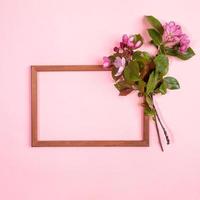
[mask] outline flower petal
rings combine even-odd
[[[122,37],[122,42],[125,44],[127,44],[129,38],[127,34],[124,34]]]
[[[122,73],[125,67],[126,66],[121,66],[118,70],[116,74],[114,75],[116,76],[120,76]]]

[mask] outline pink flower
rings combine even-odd
[[[141,45],[142,47],[142,41],[138,40],[140,41],[137,41],[134,47],[135,49],[140,47]]]
[[[125,34],[122,36],[122,43],[121,41],[120,46],[122,49],[127,46],[133,49],[139,48],[142,44],[142,41],[138,40],[140,41],[135,41],[135,36],[133,35],[127,36],[129,35]]]
[[[172,21],[168,23],[167,23],[163,26],[164,28],[163,39],[165,43],[168,43],[168,46],[172,46],[177,45],[179,46],[179,49],[180,53],[185,53],[189,47],[190,41],[187,35],[182,33],[182,30],[180,26],[176,24]]]
[[[129,39],[128,35],[126,34],[125,33],[122,37],[122,42],[125,44],[127,44]]]
[[[134,36],[133,35],[129,37],[127,44],[127,46],[132,47],[134,47],[135,43],[134,45]]]
[[[105,68],[110,67],[111,63],[110,59],[108,57],[104,56],[103,59],[103,67]]]
[[[174,24],[176,23],[172,21],[168,23],[167,23],[163,26],[164,30],[163,36],[164,42],[169,42],[178,43],[180,39],[181,34],[182,36],[182,31],[180,26],[176,24]]]
[[[118,53],[119,52],[119,48],[118,47],[114,47],[113,50]]]
[[[123,45],[127,46],[126,45],[129,47],[134,47],[134,36],[133,35],[129,36],[126,34],[125,33],[122,37],[122,41]]]
[[[126,61],[124,57],[120,58],[121,57],[116,57],[116,58],[113,64],[114,64],[115,67],[119,69],[118,70],[116,74],[114,75],[116,76],[120,76],[122,73],[125,67]]]
[[[180,43],[179,50],[181,53],[185,53],[189,47],[190,41],[187,35],[186,34],[182,34],[180,37],[180,41],[179,45]]]

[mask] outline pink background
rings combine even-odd
[[[187,200],[200,200],[200,175],[199,114],[200,110],[199,105],[200,97],[199,92],[199,57],[198,52],[200,47],[199,8],[198,0],[183,1],[179,0],[170,0],[163,2],[156,0],[149,1],[119,0],[87,0],[83,1],[73,0],[0,0],[0,90],[1,94],[0,101],[0,131],[1,135],[0,144],[0,199],[7,200],[15,199],[24,200],[46,199],[51,200],[108,200],[112,199],[119,200],[125,199],[130,200],[134,199],[141,200],[151,199],[157,200],[161,199],[166,200],[176,199]],[[174,20],[183,25],[185,31],[192,37],[192,46],[198,55],[186,63],[175,59],[171,60],[170,75],[177,77],[181,84],[181,90],[169,93],[165,96],[156,98],[163,116],[170,129],[173,140],[173,144],[165,148],[165,153],[160,152],[154,126],[151,126],[150,148],[30,148],[30,65],[37,64],[99,64],[103,55],[107,55],[124,33],[132,33],[143,32],[144,24],[142,16],[152,14],[163,20]]]
[[[40,140],[90,140],[142,140],[143,110],[141,106],[142,99],[137,97],[137,93],[133,93],[126,97],[119,98],[118,92],[112,83],[112,79],[110,71],[92,72],[63,72],[38,72],[38,131]]]

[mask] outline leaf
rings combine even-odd
[[[153,16],[145,16],[150,24],[158,31],[161,33],[159,34],[163,34],[164,30],[162,25],[158,19],[157,19]]]
[[[178,57],[178,58],[183,60],[187,60],[194,56],[195,54],[195,53],[191,47],[189,47],[185,53],[180,53],[178,49],[171,48],[165,47],[165,51],[167,55]]]
[[[152,39],[149,43],[155,47],[158,48],[158,45],[155,44],[153,40]]]
[[[143,79],[145,79],[146,82],[146,77],[149,73],[151,69],[150,65],[145,65],[141,72],[141,79],[145,80]]]
[[[141,81],[138,81],[137,87],[141,94],[142,93],[143,95],[145,88],[146,84],[143,80],[139,80]]]
[[[115,62],[114,61],[117,55],[115,54],[112,55],[107,58],[109,58],[111,62]]]
[[[132,60],[136,59],[137,60],[141,59],[141,57],[142,51],[136,50],[138,51],[133,52],[132,58],[134,59]]]
[[[150,63],[152,60],[151,55],[147,52],[143,51],[145,52],[142,52],[143,59],[148,63]]]
[[[164,81],[163,81],[160,86],[159,88],[159,92],[164,95],[165,93],[166,95],[167,89],[167,83]]]
[[[159,53],[162,54],[166,54],[164,45],[162,43],[160,46]]]
[[[155,110],[148,107],[145,107],[144,112],[145,115],[150,116],[155,116],[156,113]]]
[[[135,34],[134,37],[134,43],[138,43],[136,42],[141,41],[142,42],[141,46],[143,43],[143,37],[139,34]]]
[[[142,51],[138,50],[136,51],[134,51],[132,57],[134,59],[140,58],[142,53]]]
[[[126,67],[125,66],[124,73],[124,77],[127,82],[128,83],[132,84],[136,81],[139,81],[140,80],[139,73],[139,66],[137,62],[138,61],[130,61]]]
[[[168,58],[163,54],[160,54],[156,56],[154,60],[154,62],[156,66],[156,72],[158,72],[162,74],[163,75],[167,74],[168,70],[169,62]]]
[[[149,108],[153,108],[153,103],[152,99],[148,96],[145,96],[146,103],[148,104]]]
[[[174,90],[175,89],[179,89],[180,87],[180,86],[177,80],[173,77],[166,77],[165,76],[164,81],[166,84],[168,89]]]
[[[127,83],[127,82],[123,80],[124,81],[120,81],[113,85],[118,89],[119,93],[120,91],[119,95],[121,96],[125,96],[132,92],[134,90],[131,85]]]
[[[185,53],[182,53],[178,52],[177,57],[183,60],[187,60],[194,56],[195,54],[195,53],[192,48],[189,47]]]
[[[147,52],[143,52],[145,51],[141,52],[143,51],[135,51],[133,54],[132,58],[136,60],[138,61],[136,62],[142,62],[140,63],[146,64],[150,63],[152,60],[151,55]]]
[[[119,95],[122,96],[126,96],[131,93],[134,89],[132,88],[126,88],[128,89],[123,89],[125,90],[121,91]]]
[[[162,38],[161,34],[154,29],[148,29],[148,32],[153,41],[154,44],[158,46],[160,46],[160,45],[162,42]]]
[[[120,81],[114,84],[114,85],[119,91],[120,92],[124,90],[125,89],[130,89],[133,87],[125,81],[123,80],[124,81]]]
[[[167,47],[165,47],[165,51],[167,55],[173,56],[177,56],[177,52],[178,53],[176,49],[171,48]]]
[[[153,73],[152,71],[149,77],[149,79],[147,83],[146,90],[146,94],[148,95],[152,93],[156,87],[157,83],[158,75],[154,70]]]

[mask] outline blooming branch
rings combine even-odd
[[[182,30],[181,26],[172,21],[163,25],[159,20],[152,16],[146,16],[146,18],[153,27],[147,30],[151,39],[150,43],[156,47],[157,51],[157,55],[150,55],[149,52],[136,50],[143,45],[143,39],[140,34],[130,35],[124,34],[118,46],[113,49],[114,53],[107,57],[103,57],[103,68],[112,68],[112,76],[115,82],[115,87],[118,89],[121,96],[125,96],[134,91],[138,91],[138,97],[145,97],[144,109],[145,114],[152,117],[156,124],[156,129],[160,140],[160,133],[157,122],[159,122],[162,128],[168,145],[170,142],[166,130],[159,117],[153,102],[153,97],[159,93],[163,95],[167,93],[167,90],[172,90],[180,88],[179,82],[173,77],[167,75],[169,67],[169,60],[168,56],[173,56],[183,60],[187,60],[196,55],[190,46],[190,41],[187,35]],[[160,141],[161,149],[163,150],[161,142]]]

